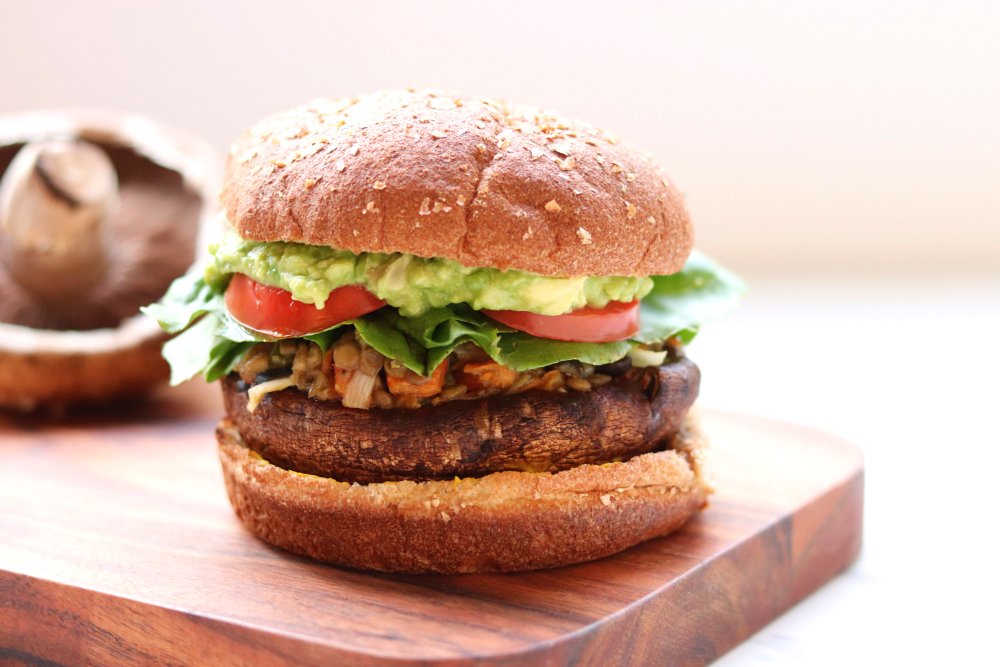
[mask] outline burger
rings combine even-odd
[[[448,573],[548,568],[599,558],[676,529],[705,506],[712,489],[706,466],[706,446],[690,409],[699,392],[700,372],[683,350],[703,322],[730,308],[741,290],[740,280],[693,250],[692,228],[680,193],[647,154],[628,148],[611,133],[534,108],[427,90],[410,90],[312,104],[265,119],[233,145],[220,197],[230,231],[210,247],[212,262],[176,281],[162,301],[147,308],[174,337],[163,349],[176,384],[201,372],[208,381],[221,380],[226,414],[216,432],[229,501],[248,529],[270,544],[340,566],[387,571]]]

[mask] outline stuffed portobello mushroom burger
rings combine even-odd
[[[199,373],[222,384],[227,415],[216,430],[228,493],[236,513],[260,538],[291,551],[348,567],[405,572],[509,571],[552,567],[602,557],[677,528],[705,505],[709,491],[705,445],[688,410],[698,395],[700,372],[683,351],[702,322],[730,309],[742,288],[738,279],[692,250],[692,229],[679,192],[647,155],[626,147],[607,132],[536,109],[432,91],[406,91],[340,101],[322,101],[264,120],[233,147],[222,193],[224,213],[233,230],[210,247],[214,262],[177,281],[162,301],[146,309],[176,336],[164,348],[176,384]]]

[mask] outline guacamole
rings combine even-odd
[[[208,284],[220,285],[231,273],[243,273],[261,283],[290,291],[294,299],[323,308],[332,290],[345,285],[361,285],[397,309],[404,317],[415,317],[433,308],[464,302],[479,310],[520,310],[546,315],[560,315],[587,305],[601,307],[612,301],[628,301],[645,296],[654,287],[651,277],[628,277],[608,276],[569,278],[546,277],[515,270],[502,271],[491,268],[466,267],[454,261],[438,258],[424,258],[402,253],[353,253],[328,247],[284,242],[267,243],[246,240],[231,232],[210,249],[215,261],[205,273]]]

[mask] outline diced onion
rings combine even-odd
[[[249,412],[254,412],[256,408],[267,393],[278,391],[296,385],[291,376],[279,378],[261,383],[250,388],[248,392],[248,401],[247,408]]]
[[[367,375],[359,370],[354,372],[347,386],[345,395],[341,403],[346,407],[365,409],[369,409],[371,403],[372,393],[377,380],[377,375]]]
[[[632,360],[633,367],[639,368],[662,365],[665,359],[667,354],[666,350],[658,352],[638,348],[634,348],[628,353]]]

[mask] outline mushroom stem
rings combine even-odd
[[[3,262],[12,277],[24,288],[41,301],[55,303],[85,296],[96,288],[104,278],[109,265],[104,246],[103,229],[119,207],[117,174],[106,153],[96,146],[82,141],[29,143],[19,151],[0,181],[0,248]]]

